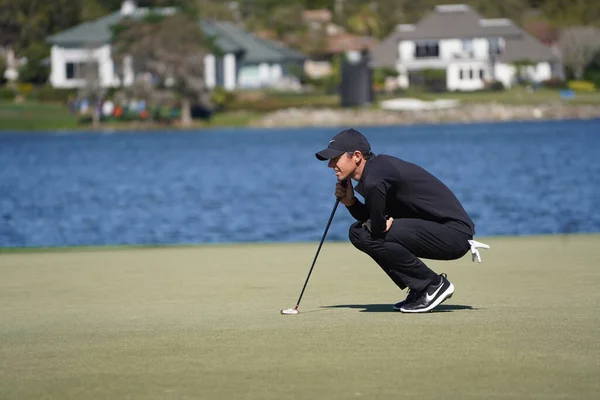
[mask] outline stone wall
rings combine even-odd
[[[399,125],[403,124],[454,123],[540,120],[549,119],[591,119],[600,118],[600,106],[586,105],[551,104],[543,105],[510,105],[495,103],[483,103],[462,106],[457,108],[425,111],[391,111],[369,108],[343,109],[307,109],[291,108],[270,113],[255,121],[251,126],[263,127],[333,126]]]

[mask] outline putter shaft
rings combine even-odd
[[[328,221],[323,235],[314,258],[307,277],[297,302],[295,309],[297,310],[299,306],[301,300],[309,279],[315,264],[321,248],[326,237],[327,233],[332,221],[340,201],[339,197],[335,203],[335,204]]]

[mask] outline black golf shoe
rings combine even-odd
[[[408,294],[406,298],[406,299],[397,303],[393,306],[393,310],[397,311],[401,311],[401,307],[405,305],[413,302],[417,300],[420,294],[418,291],[408,289]]]
[[[404,304],[400,309],[401,312],[406,313],[417,313],[430,311],[449,298],[451,298],[454,292],[454,285],[447,279],[446,274],[440,274],[441,282],[435,285],[429,285],[426,290],[420,292],[418,298],[413,302]]]

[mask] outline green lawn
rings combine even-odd
[[[200,121],[193,122],[200,127],[216,127],[239,126],[247,126],[251,121],[260,116],[260,114],[255,112],[243,111],[233,111],[235,112],[216,113],[208,122]]]
[[[297,316],[280,316],[279,310],[294,306],[318,244],[258,244],[149,248],[66,249],[52,252],[3,251],[0,255],[0,394],[2,399],[250,399],[524,399],[597,399],[600,388],[600,312],[599,235],[574,235],[570,236],[478,238],[492,247],[482,252],[483,264],[472,263],[469,255],[458,261],[429,263],[437,272],[446,272],[456,287],[455,296],[431,314],[411,315],[391,312],[391,305],[404,297],[372,261],[347,243],[324,243]]]
[[[66,106],[58,104],[51,104],[32,102],[28,102],[20,104],[16,104],[12,102],[0,102],[0,130],[43,130],[66,129],[74,129],[78,126],[77,118],[74,114],[70,113]]]
[[[71,113],[64,105],[29,102],[18,104],[11,102],[0,102],[0,130],[14,130],[18,131],[39,130],[84,129],[90,129],[92,125],[79,123],[77,116]],[[194,122],[194,127],[246,126],[258,113],[243,111],[233,111],[235,112],[217,114],[208,122],[198,120]],[[101,123],[101,128],[110,129],[163,129],[164,125],[158,124],[154,125],[138,121],[132,121],[120,122],[110,121]]]
[[[571,99],[562,99],[559,90],[541,89],[531,92],[522,87],[517,87],[510,90],[495,92],[459,92],[437,93],[429,93],[417,90],[409,91],[400,95],[390,97],[409,97],[418,98],[422,100],[449,99],[458,99],[465,103],[483,103],[496,102],[511,105],[539,105],[552,103],[569,104],[580,104],[600,105],[600,92],[587,92],[575,93],[575,97]],[[385,96],[386,98],[391,96]]]

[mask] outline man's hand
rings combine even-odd
[[[390,229],[394,220],[393,218],[389,217],[386,221],[386,228],[384,232],[388,232]],[[365,222],[363,222],[362,226],[365,227],[371,232],[371,221],[370,219]]]
[[[393,218],[389,217],[386,221],[386,227],[385,232],[388,232],[390,229],[394,220]]]
[[[340,199],[340,202],[346,206],[350,206],[354,204],[355,200],[354,195],[354,191],[351,182],[347,179],[345,186],[340,182],[336,183],[335,196]]]

